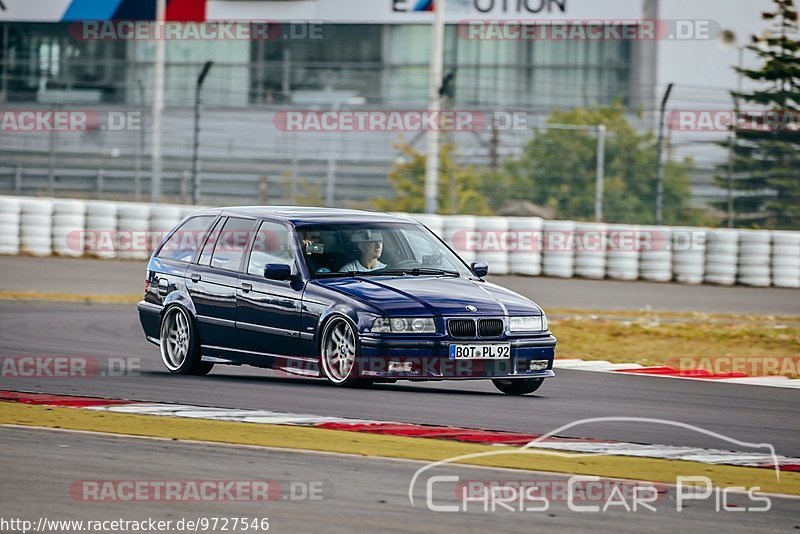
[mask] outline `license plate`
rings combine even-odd
[[[464,359],[479,360],[498,360],[510,358],[511,344],[471,344],[467,345],[455,344],[449,344],[449,359],[454,360]]]

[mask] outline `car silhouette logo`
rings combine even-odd
[[[467,307],[466,305],[466,310],[472,312],[477,312],[478,310],[478,308],[474,306],[470,305],[468,305]]]

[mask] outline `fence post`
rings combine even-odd
[[[105,173],[104,169],[99,169],[97,172],[97,177],[96,196],[98,200],[101,199],[104,187],[104,181]]]
[[[181,203],[189,203],[188,197],[189,183],[191,178],[191,174],[189,170],[184,170],[181,177],[180,186],[180,193]]]
[[[53,197],[55,185],[55,167],[56,145],[56,129],[53,129],[50,133],[48,140],[49,148],[48,171],[48,195]]]
[[[259,203],[262,205],[268,205],[268,180],[267,176],[262,176],[259,181]]]
[[[21,166],[17,166],[15,171],[14,184],[14,192],[17,197],[21,194],[22,186],[23,169]]]

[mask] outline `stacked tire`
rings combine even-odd
[[[442,216],[434,214],[401,214],[404,216],[411,217],[424,225],[435,234],[441,238],[444,236],[444,219]]]
[[[476,230],[480,238],[480,244],[476,253],[476,259],[479,261],[485,261],[489,263],[490,274],[505,275],[509,274],[509,256],[508,252],[509,246],[509,222],[507,218],[503,217],[480,217],[477,221],[477,226]]]
[[[52,234],[53,204],[51,200],[37,199],[22,199],[21,204],[20,231],[20,252],[37,256],[48,256],[52,254]]]
[[[593,223],[577,223],[575,234],[575,263],[574,274],[580,277],[592,279],[605,279],[606,271],[607,247],[607,234],[608,228],[605,224]]]
[[[639,228],[639,274],[641,279],[654,282],[670,282],[673,278],[672,249],[673,229],[668,227],[651,226]]]
[[[468,242],[468,238],[476,229],[477,218],[474,216],[458,215],[445,218],[443,230],[444,234],[444,241],[469,265],[476,261],[477,255],[475,250]]]
[[[544,237],[543,274],[546,276],[562,278],[570,278],[574,277],[575,258],[574,235],[576,228],[576,223],[572,221],[544,221]]]
[[[151,206],[147,204],[133,203],[118,203],[117,257],[121,259],[133,259],[138,260],[149,259],[149,237]]]
[[[512,274],[530,276],[538,276],[542,273],[543,219],[534,217],[514,217],[509,219],[509,231],[512,235],[509,254],[509,269]]]
[[[92,201],[87,204],[85,243],[84,248],[88,256],[109,259],[115,258],[117,254],[117,204],[110,202]]]
[[[19,254],[20,248],[20,235],[21,205],[18,199],[10,197],[0,197],[0,255],[15,255]]]
[[[722,229],[707,232],[706,270],[705,275],[705,282],[710,284],[727,285],[735,285],[738,268],[738,231]]]
[[[609,228],[609,237],[607,241],[607,261],[606,272],[608,277],[615,280],[633,281],[639,279],[639,228],[619,225],[614,225]]]
[[[704,281],[705,267],[706,234],[703,229],[684,227],[673,229],[672,241],[673,253],[672,257],[674,277],[678,282],[686,284],[700,284]]]
[[[743,285],[755,287],[767,287],[771,285],[771,233],[767,231],[751,230],[741,230],[739,234],[738,269],[738,281]]]
[[[772,282],[774,286],[785,288],[800,288],[800,233],[796,232],[772,232]]]
[[[84,234],[85,230],[86,202],[73,200],[53,200],[52,238],[52,250],[57,256],[80,257],[84,252]]]

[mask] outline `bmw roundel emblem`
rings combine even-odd
[[[467,307],[466,305],[466,310],[472,312],[477,312],[478,310],[478,308],[472,305],[468,305]]]

